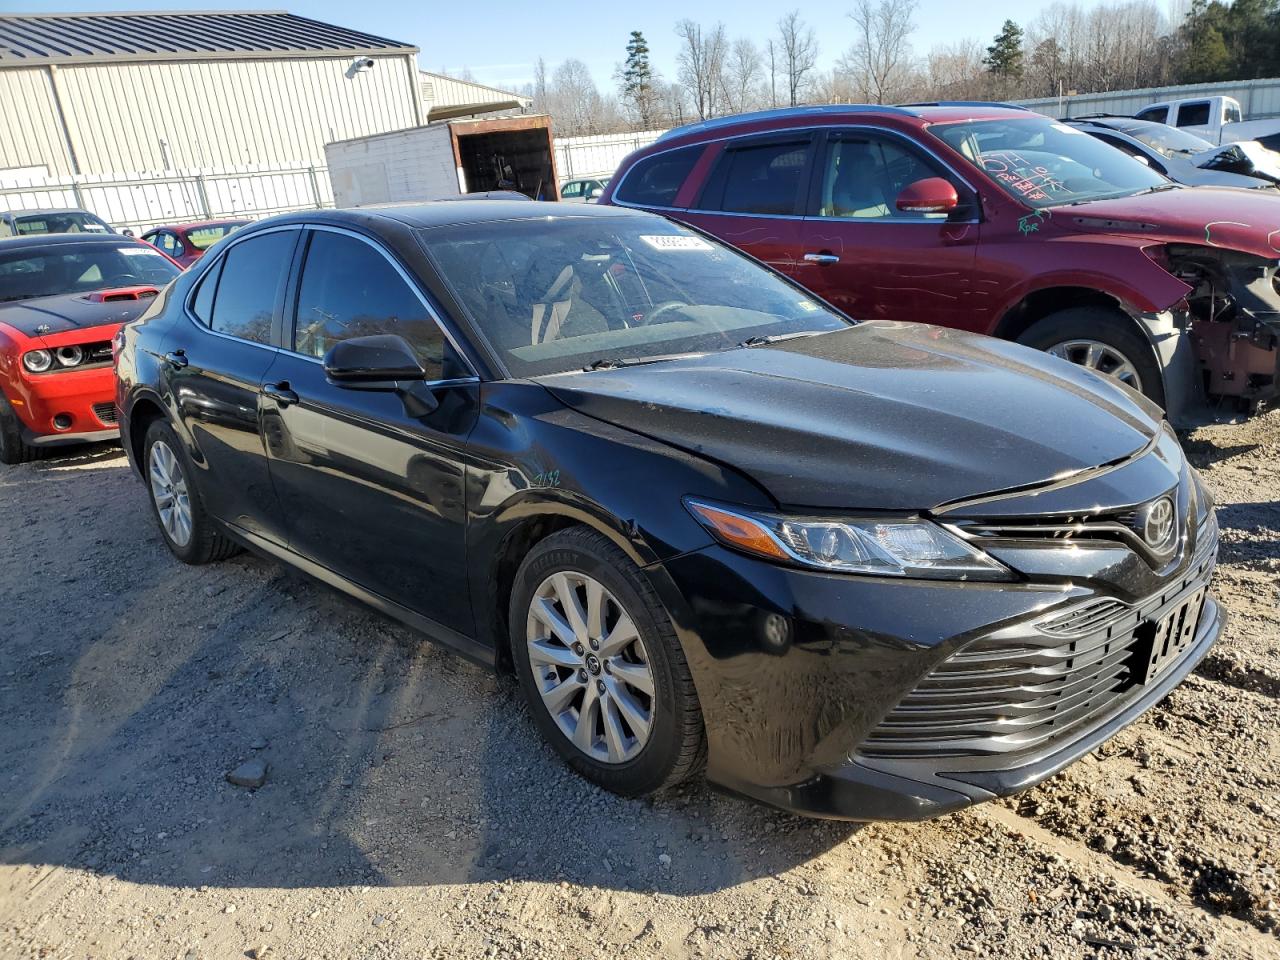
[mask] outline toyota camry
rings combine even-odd
[[[312,575],[480,663],[516,676],[539,730],[582,776],[626,796],[647,794],[704,772],[715,785],[799,813],[859,820],[921,819],[1030,786],[1104,741],[1160,699],[1191,670],[1219,634],[1223,615],[1208,590],[1219,538],[1211,500],[1156,406],[1116,380],[1034,350],[959,331],[901,322],[852,322],[769,268],[714,240],[655,215],[618,208],[479,200],[286,215],[244,227],[168,286],[140,320],[125,327],[117,368],[123,442],[146,489],[164,541],[180,561],[202,565],[246,547]]]

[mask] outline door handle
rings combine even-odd
[[[164,360],[174,368],[181,369],[186,367],[190,364],[183,350],[177,350],[164,354]]]
[[[299,394],[290,389],[287,381],[276,384],[266,384],[262,389],[263,394],[275,400],[279,406],[284,407],[300,402]]]
[[[805,253],[803,256],[803,261],[820,264],[835,264],[840,262],[839,256],[829,252],[821,252],[819,253]]]

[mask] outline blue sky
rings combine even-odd
[[[534,61],[542,55],[550,67],[572,56],[585,61],[602,88],[611,87],[614,66],[622,60],[629,31],[640,28],[648,40],[655,65],[669,78],[674,80],[676,43],[672,27],[684,16],[706,23],[724,21],[731,36],[746,35],[760,43],[773,34],[777,18],[791,8],[786,1],[736,0],[696,4],[674,0],[646,0],[638,5],[605,2],[540,4],[510,0],[400,4],[373,0],[357,4],[335,0],[286,0],[284,4],[177,0],[73,0],[66,2],[31,0],[0,0],[0,7],[17,7],[24,12],[105,10],[267,8],[283,6],[292,12],[421,46],[421,66],[429,70],[469,68],[477,80],[505,88],[531,81]],[[988,43],[1010,15],[1025,26],[1052,0],[1024,0],[1015,7],[967,3],[956,0],[919,0],[915,46],[920,53],[935,45],[969,37]],[[796,4],[819,37],[820,66],[827,67],[850,45],[852,26],[846,15],[849,4],[839,0],[826,4]]]

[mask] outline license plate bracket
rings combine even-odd
[[[1189,648],[1194,639],[1207,592],[1204,587],[1189,596],[1159,619],[1146,621],[1137,628],[1130,661],[1131,676],[1133,684],[1146,685],[1158,678],[1163,671]]]

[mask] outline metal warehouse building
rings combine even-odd
[[[0,174],[9,178],[240,169],[323,163],[325,143],[419,125],[437,117],[523,107],[527,101],[504,92],[418,71],[418,47],[278,11],[0,15]]]

